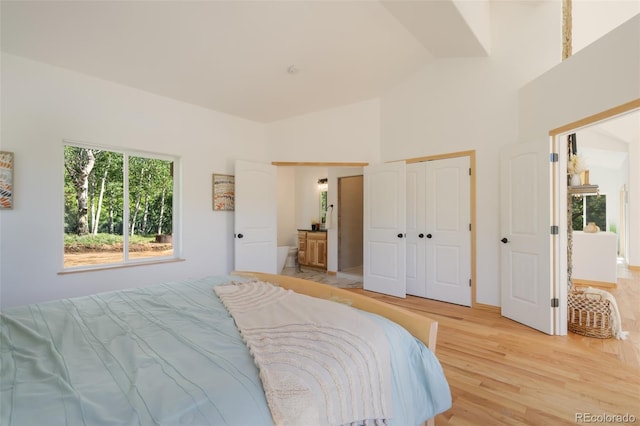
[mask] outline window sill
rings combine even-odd
[[[61,275],[82,273],[125,268],[145,266],[163,264],[181,262],[187,260],[182,258],[172,258],[170,259],[166,259],[150,261],[135,262],[123,264],[99,265],[95,266],[79,267],[76,269],[68,269],[61,271],[56,274]]]

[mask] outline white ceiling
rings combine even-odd
[[[268,122],[377,97],[387,88],[436,58],[487,56],[489,49],[490,0],[206,0],[136,1],[108,0],[42,1],[0,1],[0,37],[2,51],[29,58],[258,122]],[[621,141],[640,143],[640,111],[597,124],[596,131]],[[293,64],[299,72],[290,75],[287,70]]]
[[[1,45],[3,51],[259,122],[268,122],[306,113],[377,97],[384,90],[436,57],[485,56],[488,50],[478,28],[488,29],[488,0],[476,0],[473,4],[483,9],[473,16],[483,18],[486,11],[486,23],[467,19],[475,12],[463,10],[460,0],[364,1],[329,0],[255,1],[79,1],[1,1]],[[286,73],[290,65],[297,67],[298,73]]]
[[[585,155],[587,163],[592,167],[598,167],[610,169],[618,171],[622,168],[625,161],[629,155],[629,145],[640,146],[640,110],[636,110],[595,124],[577,132],[578,148],[578,152]],[[586,134],[586,138],[581,137]]]
[[[630,112],[599,123],[593,127],[597,130],[608,135],[624,143],[636,143],[640,142],[640,111],[637,110]]]

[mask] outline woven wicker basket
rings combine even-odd
[[[577,288],[568,292],[568,328],[571,332],[589,337],[601,338],[603,339],[612,337],[611,310],[610,302],[597,293],[590,293],[586,290]]]

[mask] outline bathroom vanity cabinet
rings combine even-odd
[[[298,230],[298,262],[300,266],[308,266],[327,270],[327,231],[322,231]]]

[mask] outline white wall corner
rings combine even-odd
[[[453,0],[453,3],[461,15],[476,38],[481,47],[483,48],[486,55],[490,55],[491,51],[491,8],[489,0],[479,0],[475,1],[461,0]]]
[[[385,0],[380,3],[418,40],[433,57],[439,58],[450,57],[488,57],[490,36],[490,9],[488,0],[481,0],[472,2],[455,0],[425,1]]]

